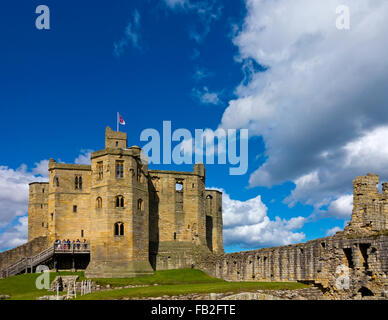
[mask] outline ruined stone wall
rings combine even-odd
[[[366,176],[358,176],[353,182],[353,205],[352,218],[350,223],[345,230],[347,233],[366,234],[383,230],[388,230],[388,183],[382,183],[382,194],[378,191],[377,186],[379,182],[379,176],[374,174],[369,174]]]
[[[354,206],[351,220],[345,230],[337,233],[333,236],[293,245],[219,255],[206,255],[198,258],[196,262],[198,267],[217,277],[232,281],[300,281],[312,283],[318,286],[329,296],[336,298],[353,298],[358,296],[388,297],[388,183],[383,183],[383,193],[379,192],[376,186],[379,182],[379,177],[371,173],[366,176],[358,177],[353,181],[354,191]]]
[[[355,239],[348,238],[342,233],[335,236],[315,240],[300,244],[220,255],[211,257],[204,257],[197,266],[212,275],[230,281],[301,281],[318,285],[326,294],[338,297],[353,297],[359,293],[363,295],[369,293],[380,297],[388,288],[388,236],[383,236]],[[341,289],[336,283],[345,277],[347,271],[349,275],[349,288]]]
[[[191,265],[193,258],[189,258],[192,246],[206,246],[206,238],[205,234],[206,226],[206,222],[204,208],[204,177],[199,172],[183,172],[169,171],[149,170],[150,188],[150,250],[151,260],[156,269],[176,268]]]
[[[47,237],[37,237],[35,239],[15,248],[5,251],[0,253],[0,271],[12,264],[17,262],[21,259],[26,257],[30,257],[35,255],[48,248],[51,244]]]
[[[210,250],[215,253],[224,253],[223,244],[223,235],[222,204],[222,192],[215,190],[205,190],[204,195],[205,208],[206,220],[206,232],[207,244]]]
[[[191,172],[149,170],[150,218],[150,259],[155,270],[188,267],[195,261],[193,252],[197,250],[205,252],[213,251],[219,253],[223,253],[222,231],[222,193],[214,190],[205,190],[205,169],[203,164],[196,164]],[[206,200],[207,195],[212,198]]]

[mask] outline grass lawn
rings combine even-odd
[[[57,294],[43,289],[41,290],[37,289],[35,284],[36,278],[41,274],[31,273],[26,274],[18,275],[3,279],[0,279],[0,295],[9,295],[11,300],[35,300],[38,296],[50,295]],[[56,276],[62,275],[79,275],[79,280],[85,280],[83,272],[65,272],[51,273],[50,271],[50,284],[54,280]]]
[[[132,288],[97,292],[83,296],[77,297],[77,299],[84,300],[100,300],[121,299],[127,297],[161,297],[164,295],[175,296],[185,294],[190,294],[195,293],[199,294],[204,293],[213,293],[232,292],[234,293],[261,290],[282,289],[298,289],[308,287],[305,285],[300,283],[268,282],[228,282],[223,282],[204,283],[196,284],[187,284],[165,285],[146,287]]]
[[[304,284],[293,282],[227,282],[221,279],[214,278],[199,270],[191,269],[179,269],[175,270],[156,271],[154,275],[134,278],[93,279],[97,284],[104,285],[110,285],[113,287],[121,287],[129,285],[151,285],[148,287],[128,288],[97,292],[80,297],[79,295],[77,299],[93,300],[114,299],[120,299],[126,297],[160,297],[164,295],[176,295],[196,293],[209,293],[234,292],[234,293],[246,291],[278,289],[298,289],[308,287]],[[0,295],[5,294],[10,295],[12,300],[34,300],[40,296],[56,294],[45,290],[40,290],[35,287],[35,282],[39,274],[24,274],[4,279],[0,279]],[[54,280],[55,276],[62,275],[78,275],[80,281],[85,279],[83,272],[62,272],[58,273],[50,273],[50,282]],[[154,284],[158,284],[158,286],[151,286]]]
[[[153,275],[149,276],[138,277],[132,278],[113,278],[93,279],[96,283],[101,285],[105,285],[109,284],[114,287],[120,287],[128,285],[149,285],[156,284],[163,285],[186,284],[212,283],[219,282],[224,282],[224,280],[212,277],[208,275],[200,270],[192,269],[177,269],[173,270],[168,270],[156,271]]]
[[[150,287],[127,288],[116,290],[102,291],[78,297],[77,299],[88,300],[120,299],[126,297],[157,297],[196,293],[207,293],[238,292],[259,290],[292,289],[298,289],[307,287],[306,285],[294,282],[229,282],[216,278],[210,276],[199,270],[191,269],[177,269],[175,270],[156,271],[154,275],[134,278],[94,279],[98,284],[103,285],[109,284],[115,287],[119,286],[122,287],[128,285],[151,285]],[[152,286],[153,284],[158,284],[158,286]]]

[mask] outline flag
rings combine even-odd
[[[119,118],[119,124],[124,125],[125,125],[125,121],[124,120],[121,116],[122,115],[118,114]]]

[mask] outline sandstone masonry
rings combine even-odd
[[[91,245],[90,262],[86,272],[87,277],[125,277],[149,274],[155,269],[190,267],[194,262],[192,254],[194,248],[204,254],[211,253],[223,253],[222,228],[222,195],[218,190],[205,190],[205,168],[203,164],[195,164],[193,172],[149,170],[146,162],[142,161],[141,150],[138,146],[127,147],[127,134],[113,131],[108,127],[105,134],[105,149],[91,153],[91,165],[65,164],[49,159],[49,183],[30,183],[28,222],[28,240],[31,241],[39,237],[47,237],[50,244],[57,239],[87,239]]]

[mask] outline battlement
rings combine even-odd
[[[105,148],[115,148],[126,149],[127,147],[127,134],[123,132],[115,131],[113,131],[110,127],[106,127],[105,136]]]

